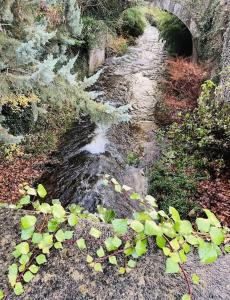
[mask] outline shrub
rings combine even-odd
[[[124,35],[127,36],[137,37],[143,33],[147,24],[146,20],[142,12],[136,7],[126,9],[122,15],[122,22],[121,29]]]
[[[206,163],[208,168],[212,170],[218,169],[222,159],[225,166],[228,162],[230,149],[230,104],[222,101],[215,97],[215,84],[210,80],[202,85],[202,92],[198,102],[198,107],[191,113],[186,114],[182,123],[181,124],[175,123],[171,128],[168,134],[172,141],[175,149],[179,147],[188,155],[194,154],[198,157],[203,157],[203,159]]]
[[[117,36],[119,37],[112,38],[109,43],[108,48],[109,55],[116,55],[120,56],[124,55],[127,51],[128,50],[128,46],[127,39],[121,36]]]
[[[194,161],[191,160],[187,161],[181,161],[177,159],[172,163],[166,153],[166,158],[162,159],[154,168],[152,172],[150,177],[149,192],[151,195],[155,195],[161,209],[167,211],[169,206],[174,206],[180,213],[185,219],[188,216],[191,210],[199,208],[197,204],[192,201],[192,200],[196,193],[197,188],[199,181],[199,179],[204,178],[199,175],[194,168],[187,170],[189,163],[194,164]]]
[[[206,77],[206,73],[203,67],[197,64],[191,62],[183,58],[178,58],[174,59],[166,60],[167,68],[167,72],[169,79],[165,81],[165,87],[167,92],[172,94],[179,100],[188,100],[189,102],[196,103],[201,91],[201,85]]]

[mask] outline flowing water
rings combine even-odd
[[[162,43],[159,39],[158,29],[149,26],[144,33],[137,41],[136,45],[129,48],[128,53],[121,57],[114,57],[107,60],[104,67],[104,71],[96,85],[96,89],[104,92],[99,101],[114,103],[116,107],[130,103],[132,118],[128,124],[121,124],[109,127],[91,124],[88,118],[82,118],[66,136],[60,148],[58,155],[59,162],[46,177],[46,185],[52,193],[52,197],[59,198],[63,204],[78,203],[92,212],[98,204],[115,209],[120,216],[128,215],[133,210],[135,203],[123,198],[117,193],[109,189],[105,190],[101,185],[103,174],[110,174],[121,182],[134,188],[137,192],[144,194],[147,190],[147,178],[144,173],[158,155],[158,150],[155,133],[157,128],[154,118],[154,110],[157,100],[160,96],[159,87],[159,80],[163,72],[165,56]]]

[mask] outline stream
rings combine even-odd
[[[52,198],[59,198],[63,205],[66,206],[71,203],[78,203],[90,211],[94,211],[97,205],[101,205],[114,209],[120,217],[129,215],[137,207],[135,201],[125,200],[119,193],[101,186],[103,174],[109,174],[122,183],[131,186],[140,194],[146,194],[148,187],[147,171],[159,154],[156,138],[157,126],[154,119],[154,109],[157,101],[160,96],[159,81],[164,70],[165,53],[163,47],[163,42],[159,41],[159,33],[157,29],[149,26],[144,33],[136,42],[135,46],[131,46],[125,56],[108,58],[104,66],[104,71],[97,83],[95,89],[103,92],[100,102],[113,104],[117,107],[127,104],[131,105],[131,112],[132,117],[130,123],[122,123],[108,127],[101,124],[92,124],[87,116],[83,118],[66,134],[57,154],[58,163],[52,167],[50,171],[43,180],[47,188],[51,193]]]

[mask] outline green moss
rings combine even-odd
[[[122,22],[121,27],[122,33],[126,36],[138,37],[139,35],[143,34],[147,24],[147,22],[142,12],[139,8],[140,7],[132,7],[134,8],[130,8],[124,11],[122,15]]]

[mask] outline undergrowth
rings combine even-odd
[[[199,98],[197,107],[194,110],[181,115],[178,122],[174,122],[165,133],[168,144],[159,163],[154,166],[150,178],[150,194],[156,193],[160,207],[165,208],[169,204],[175,206],[184,216],[189,214],[189,212],[197,206],[195,199],[198,185],[203,179],[217,178],[229,165],[230,139],[230,109],[229,104],[222,101],[218,98],[218,94],[215,93],[218,89],[213,82],[209,80],[202,85],[202,92]]]

